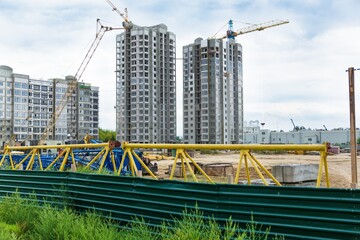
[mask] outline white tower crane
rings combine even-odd
[[[123,18],[124,22],[122,23],[123,27],[127,30],[132,28],[133,26],[132,22],[128,19],[128,12],[126,7],[125,10],[125,14],[124,14],[117,9],[119,8],[115,8],[117,7],[109,0],[106,0],[108,4],[112,7],[112,10],[116,12]]]
[[[248,33],[256,31],[261,31],[265,29],[281,25],[289,23],[289,21],[287,20],[274,20],[258,24],[254,24],[250,26],[240,29],[235,32],[234,30],[233,32],[233,21],[231,20],[229,20],[228,25],[228,29],[225,35],[218,37],[215,34],[212,38],[211,36],[211,39],[224,39],[226,38],[231,39],[235,39],[238,35],[242,35]]]

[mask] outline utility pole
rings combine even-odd
[[[349,67],[347,71],[348,72],[349,82],[349,93],[350,115],[350,134],[351,156],[351,173],[352,179],[350,187],[353,188],[357,188],[358,183],[357,176],[357,148],[355,118],[355,96],[354,75],[354,71],[355,71],[353,67]]]

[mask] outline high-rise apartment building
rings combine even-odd
[[[0,138],[2,143],[11,141],[11,139],[19,142],[23,141],[27,141],[32,144],[36,144],[41,137],[54,113],[56,108],[60,103],[66,93],[68,86],[74,79],[73,77],[67,77],[63,79],[40,80],[32,79],[27,75],[13,73],[12,68],[5,66],[0,66]],[[87,133],[94,136],[98,137],[98,104],[99,88],[85,83],[77,83],[77,87],[57,120],[48,137],[49,140],[57,140],[82,139]]]
[[[243,85],[242,62],[242,46],[231,39],[225,41],[214,39],[205,40],[199,38],[189,45],[183,46],[183,101],[184,117],[183,115],[184,143],[190,143],[223,144],[242,143],[243,139]]]
[[[124,141],[146,143],[163,143],[174,142],[176,138],[176,71],[176,62],[175,34],[169,32],[163,23],[158,25],[149,27],[142,27],[134,25],[132,29],[127,30],[116,37],[116,123],[117,140]]]

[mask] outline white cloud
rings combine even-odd
[[[357,12],[360,6],[357,0],[333,1],[281,1],[267,1],[263,0],[251,1],[192,1],[188,0],[172,1],[157,0],[139,1],[124,0],[120,2],[112,1],[122,11],[127,6],[129,13],[129,17],[135,24],[148,26],[163,23],[177,35],[177,58],[182,56],[182,46],[192,43],[197,37],[206,38],[213,35],[230,19],[236,20],[234,29],[244,27],[239,22],[259,23],[274,19],[290,19],[289,24],[241,36],[236,40],[243,45],[245,120],[258,119],[265,122],[268,128],[288,130],[292,128],[289,118],[293,118],[298,125],[314,128],[319,128],[324,124],[329,128],[348,126],[348,86],[346,70],[349,66],[359,67],[360,48],[357,47],[360,36],[360,18]],[[105,25],[120,26],[122,20],[105,1],[91,0],[62,1],[58,0],[46,1],[39,0],[29,1],[1,1],[0,6],[0,19],[2,30],[0,34],[0,64],[9,65],[17,73],[29,74],[33,78],[40,78],[44,79],[74,75],[95,35],[95,19],[100,18]],[[83,80],[100,87],[100,126],[109,129],[115,129],[115,46],[115,32],[108,32],[105,36],[84,74]],[[177,104],[178,134],[182,134],[182,62],[177,61]],[[360,91],[357,85],[356,92]]]

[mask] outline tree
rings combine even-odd
[[[116,140],[116,132],[112,130],[108,130],[99,128],[99,139],[104,142],[108,142],[110,140]]]
[[[179,143],[183,142],[183,138],[181,136],[177,136],[176,138],[176,142]]]

